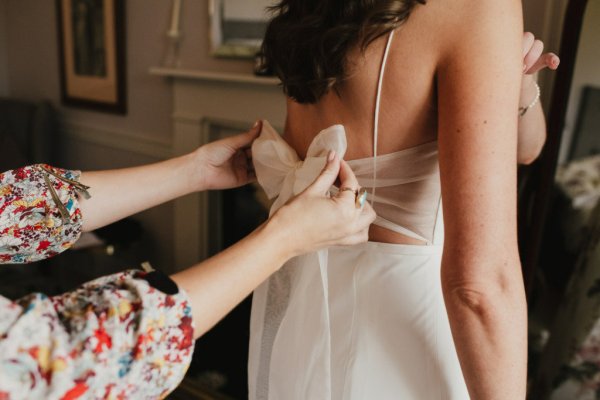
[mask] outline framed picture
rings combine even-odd
[[[267,9],[274,4],[275,0],[209,0],[210,31],[212,55],[219,57],[252,58],[259,52],[269,19]]]
[[[125,29],[124,0],[56,0],[57,11],[62,103],[69,106],[82,107],[101,111],[126,114],[126,102]]]

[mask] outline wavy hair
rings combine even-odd
[[[273,72],[281,79],[285,94],[299,103],[315,103],[331,89],[335,88],[346,76],[346,55],[353,46],[360,44],[362,52],[375,40],[400,26],[406,21],[416,4],[425,4],[426,0],[282,0],[268,10],[273,14],[267,29],[262,47],[263,67]]]

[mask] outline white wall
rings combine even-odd
[[[168,81],[148,74],[149,68],[160,64],[165,48],[165,34],[169,23],[171,2],[164,0],[127,0],[127,29],[127,74],[128,103],[129,111],[126,117],[68,108],[60,109],[70,122],[92,126],[113,131],[138,135],[164,141],[170,140],[171,130],[170,112],[172,105],[171,91]],[[12,96],[30,99],[47,98],[59,105],[59,78],[55,1],[23,0],[7,0],[9,72]],[[182,66],[186,68],[200,68],[209,70],[238,72],[251,70],[252,63],[245,61],[213,59],[209,54],[208,21],[208,9],[207,0],[184,0],[182,23],[184,34],[181,51]]]
[[[0,0],[0,94],[2,82],[2,60],[7,60],[7,71],[11,97],[31,100],[48,99],[59,109],[67,134],[62,139],[62,166],[90,170],[124,167],[157,161],[169,155],[173,135],[171,85],[169,80],[148,74],[149,67],[160,65],[165,50],[165,34],[169,25],[171,0],[126,0],[126,31],[128,114],[124,116],[102,113],[60,106],[59,68],[55,0]],[[208,0],[184,0],[182,10],[182,26],[184,34],[181,50],[182,67],[227,72],[251,72],[252,61],[214,59],[209,53],[208,18]],[[159,266],[165,266],[173,260],[173,245],[172,232],[173,204],[168,204],[137,215],[148,230],[148,258]],[[6,58],[2,56],[3,37],[7,45]]]
[[[7,48],[7,34],[6,11],[6,0],[0,0],[0,97],[8,95],[9,91],[8,71]]]
[[[247,20],[252,21],[263,20],[267,17],[266,9],[275,2],[271,0],[225,0],[224,7],[224,19],[241,20]]]
[[[588,85],[600,87],[600,0],[589,0],[582,29],[575,68],[574,75],[569,101],[569,106],[567,112],[563,139],[561,147],[559,162],[564,162],[568,155],[577,121],[583,88]]]

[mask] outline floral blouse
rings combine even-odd
[[[166,397],[181,381],[190,363],[194,345],[191,311],[187,295],[165,276],[157,272],[129,271],[93,280],[72,292],[53,297],[37,293],[13,302],[0,295],[0,400],[29,399],[154,399]],[[78,195],[87,195],[88,188],[78,182],[79,173],[50,167],[46,165],[35,165],[0,174],[0,263],[24,263],[51,257],[69,248],[79,238],[83,218],[78,205]]]

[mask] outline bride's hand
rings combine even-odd
[[[524,59],[521,98],[520,105],[531,103],[532,96],[535,96],[536,89],[534,85],[534,79],[533,75],[546,68],[553,70],[557,69],[560,63],[560,59],[555,53],[544,53],[544,43],[540,40],[535,38],[534,34],[530,32],[525,32],[523,36],[523,53]]]
[[[535,38],[534,34],[530,32],[525,32],[523,38],[523,49],[524,61],[523,72],[527,75],[532,75],[546,68],[550,68],[552,70],[556,70],[560,63],[559,57],[553,53],[543,53],[544,47],[544,43],[540,40]]]
[[[248,132],[209,143],[200,147],[190,155],[191,166],[190,183],[193,191],[217,189],[227,189],[242,186],[255,180],[255,175],[252,162],[250,147],[261,131],[262,124],[259,120]]]
[[[290,252],[297,255],[335,245],[352,245],[368,241],[368,228],[377,216],[367,201],[362,208],[355,205],[355,193],[349,190],[340,191],[336,196],[329,197],[328,192],[338,177],[341,183],[340,188],[359,189],[356,177],[346,162],[340,160],[331,152],[327,165],[314,183],[276,212],[269,222],[281,230],[281,243],[291,246]]]

